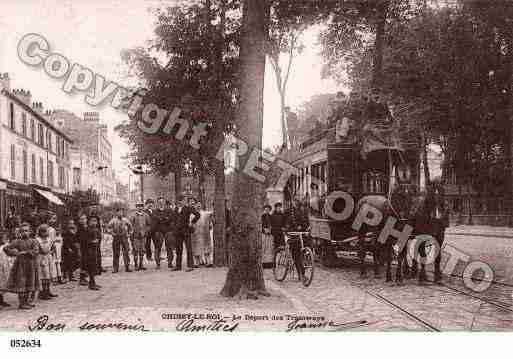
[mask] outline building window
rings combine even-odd
[[[44,140],[44,128],[42,124],[39,124],[38,127],[38,144],[42,146],[43,147],[45,147]]]
[[[25,113],[22,113],[22,135],[25,137],[27,137],[27,118]]]
[[[52,161],[48,161],[47,175],[47,181],[48,187],[53,187],[54,185],[53,167],[53,163]]]
[[[16,151],[15,146],[13,143],[11,146],[11,158],[10,162],[11,168],[11,177],[14,181],[15,180],[16,174]]]
[[[32,154],[31,159],[31,181],[32,183],[36,183],[36,155],[34,154]]]
[[[59,166],[58,170],[58,174],[59,188],[64,189],[65,187],[65,179],[64,168],[65,167]]]
[[[14,130],[15,130],[15,116],[14,107],[13,103],[10,103],[9,110],[9,124],[11,129]]]
[[[27,151],[24,149],[22,153],[23,165],[23,183],[28,183],[28,160]]]
[[[31,119],[30,122],[30,136],[33,142],[34,140],[35,142],[36,137],[35,132],[35,123],[34,119]]]
[[[70,191],[69,184],[69,172],[66,168],[65,173],[65,188],[66,192],[69,192]]]
[[[80,187],[81,179],[81,170],[80,168],[74,167],[73,170],[73,186],[76,187]]]
[[[43,185],[44,185],[44,161],[42,157],[41,156],[39,160],[40,168],[40,184]]]
[[[61,138],[58,136],[56,136],[56,144],[57,156],[60,157],[61,157]]]
[[[52,139],[52,134],[50,130],[51,129],[47,129],[47,149],[51,152],[53,152]]]

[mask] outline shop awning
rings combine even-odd
[[[54,204],[63,206],[64,204],[59,198],[52,193],[47,191],[37,189],[35,190],[49,201]]]

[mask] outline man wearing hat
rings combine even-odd
[[[136,204],[136,212],[132,220],[132,227],[133,231],[132,238],[132,247],[134,260],[135,270],[138,271],[147,269],[143,265],[144,254],[145,252],[146,238],[150,228],[150,218],[144,209],[144,205],[142,202]]]
[[[147,259],[147,260],[151,260],[152,258],[152,250],[151,245],[153,237],[153,225],[154,224],[150,223],[150,227],[148,231],[147,235],[145,239],[145,251]],[[148,216],[149,216],[151,223],[153,216],[154,208],[155,204],[153,199],[147,199],[145,203],[145,211]]]
[[[285,245],[284,238],[284,231],[286,227],[287,223],[286,216],[282,210],[282,204],[278,202],[274,206],[274,210],[271,216],[271,233],[273,237],[274,245],[274,249],[277,250],[281,246]]]
[[[112,218],[108,225],[108,228],[113,237],[113,273],[117,273],[119,268],[119,264],[120,250],[122,250],[124,265],[125,263],[125,272],[132,272],[129,266],[130,262],[129,255],[129,244],[128,239],[131,234],[132,230],[132,225],[130,221],[124,216],[124,211],[121,207],[117,209],[116,216]]]

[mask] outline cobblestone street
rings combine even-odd
[[[151,263],[147,271],[141,272],[111,274],[110,270],[98,278],[98,282],[104,288],[96,293],[80,286],[75,282],[52,287],[59,297],[51,301],[38,301],[35,309],[27,311],[16,310],[17,301],[14,295],[6,294],[6,299],[13,307],[0,310],[0,330],[27,330],[42,315],[48,315],[48,323],[66,325],[65,330],[76,330],[83,324],[126,324],[153,331],[175,330],[182,319],[164,319],[165,314],[213,314],[213,318],[224,318],[227,324],[239,322],[237,330],[261,330],[284,331],[293,319],[286,315],[311,316],[322,317],[337,324],[360,321],[368,323],[356,329],[368,331],[427,330],[513,330],[512,287],[506,285],[494,284],[485,293],[473,293],[463,287],[461,279],[456,277],[444,278],[444,287],[431,284],[420,286],[413,280],[407,280],[403,286],[385,283],[383,278],[376,279],[371,275],[366,279],[360,279],[357,267],[347,262],[336,268],[317,268],[312,286],[303,288],[295,278],[289,276],[284,282],[275,282],[270,269],[265,271],[267,287],[272,297],[252,300],[226,299],[218,294],[225,280],[226,269],[215,269],[201,268],[189,273],[183,272],[173,272],[166,268],[157,271]],[[213,323],[212,319],[201,318],[194,321],[200,325]],[[107,265],[111,263],[111,258],[104,258]],[[237,321],[233,321],[234,316],[241,316]]]

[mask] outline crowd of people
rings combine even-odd
[[[44,216],[37,215],[37,210],[22,218],[11,210],[6,220],[8,232],[0,240],[0,308],[10,306],[4,299],[4,292],[17,293],[20,309],[32,309],[35,305],[35,299],[49,300],[58,296],[51,291],[53,286],[73,281],[94,291],[102,289],[96,278],[106,271],[102,266],[102,243],[107,233],[112,239],[112,273],[119,273],[120,256],[126,272],[145,271],[147,262],[154,261],[156,270],[160,270],[162,260],[166,258],[167,268],[181,272],[185,248],[186,262],[185,271],[189,272],[201,266],[213,267],[213,216],[211,211],[203,210],[200,202],[180,195],[174,204],[162,197],[155,200],[149,199],[144,203],[137,203],[135,212],[127,215],[124,208],[117,208],[113,217],[104,223],[96,211],[84,211],[60,221],[55,213],[49,212]],[[284,244],[284,232],[308,229],[308,211],[300,205],[294,206],[285,213],[281,203],[276,203],[272,212],[270,206],[266,205],[262,217],[262,232],[264,243],[268,242],[269,262],[274,261],[274,251]],[[298,245],[291,241],[290,246],[300,278],[303,272],[301,264]],[[227,233],[231,225],[231,214],[227,204],[225,214]]]
[[[118,273],[121,254],[126,272],[132,272],[130,253],[132,254],[135,271],[146,270],[145,262],[154,261],[157,270],[161,269],[162,249],[166,251],[167,266],[175,271],[182,270],[184,246],[186,253],[187,273],[200,266],[211,267],[213,263],[212,212],[203,210],[200,202],[180,196],[174,204],[161,197],[156,202],[150,198],[144,203],[137,204],[135,213],[127,215],[124,208],[118,208],[114,216],[107,223],[103,223],[96,211],[78,213],[74,218],[68,218],[59,222],[56,214],[48,212],[44,219],[36,214],[37,210],[22,219],[11,210],[6,221],[8,231],[0,240],[0,308],[11,306],[4,299],[4,293],[9,292],[18,294],[19,309],[30,309],[34,307],[36,298],[47,301],[58,296],[52,292],[52,286],[71,282],[75,282],[92,290],[100,290],[102,286],[97,283],[97,277],[103,273],[101,244],[105,234],[109,234],[112,239],[113,260],[112,265],[113,273]]]

